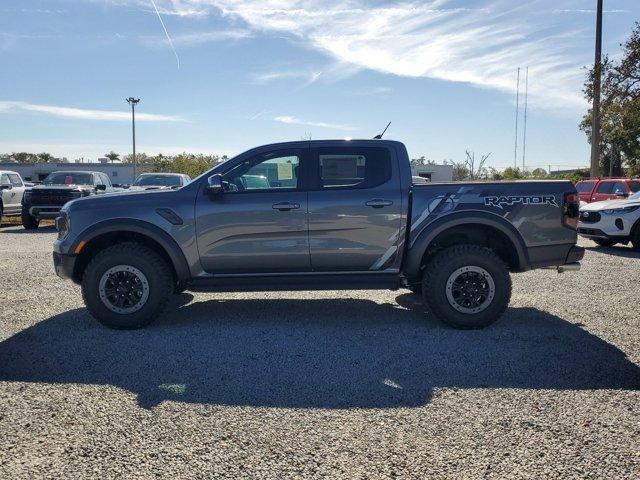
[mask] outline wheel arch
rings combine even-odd
[[[85,242],[74,265],[73,280],[80,283],[83,273],[90,260],[100,251],[109,246],[130,241],[144,244],[159,254],[170,266],[176,283],[190,279],[190,271],[185,256],[177,243],[170,234],[158,227],[148,222],[132,219],[113,219],[97,223],[87,228],[79,235],[69,249],[73,252],[78,248],[81,242]]]
[[[483,212],[459,212],[445,216],[426,226],[411,243],[408,249],[405,271],[409,277],[417,277],[431,255],[442,248],[465,243],[486,246],[493,249],[508,265],[511,271],[523,271],[528,269],[529,264],[526,246],[521,235],[511,223],[499,216]]]

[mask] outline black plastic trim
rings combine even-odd
[[[188,280],[190,277],[190,271],[185,257],[182,251],[174,239],[165,231],[151,223],[135,219],[128,219],[116,218],[97,223],[89,227],[76,237],[73,243],[68,250],[73,252],[80,241],[90,242],[93,239],[103,234],[117,232],[129,232],[138,233],[147,236],[158,243],[165,251],[171,260],[177,276],[177,280]]]
[[[295,275],[234,276],[199,278],[193,279],[189,284],[189,290],[210,292],[257,291],[297,291],[320,290],[337,290],[346,289],[350,290],[395,289],[399,288],[399,277],[397,273],[363,274],[332,274],[320,275],[312,273],[308,275],[301,274]]]
[[[529,263],[528,250],[519,232],[506,220],[493,214],[482,212],[461,211],[443,217],[426,226],[408,248],[404,268],[406,274],[411,277],[419,274],[423,257],[430,243],[441,233],[450,228],[461,225],[478,224],[496,228],[507,236],[515,247],[518,258],[518,271],[523,271],[531,268]]]

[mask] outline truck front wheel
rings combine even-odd
[[[427,265],[424,272],[422,286],[423,299],[437,317],[453,327],[463,329],[474,329],[486,327],[496,321],[504,312],[510,300],[511,294],[511,281],[506,263],[490,249],[474,245],[458,245],[444,250],[436,254]]]
[[[140,328],[149,324],[160,315],[173,291],[174,283],[170,269],[165,260],[152,250],[142,244],[127,242],[109,247],[99,252],[88,264],[82,276],[82,293],[85,304],[89,311],[98,321],[111,328],[124,329]]]
[[[34,230],[38,228],[39,224],[39,220],[35,217],[33,216],[23,209],[21,215],[21,219],[23,227],[28,230]]]

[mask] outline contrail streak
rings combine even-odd
[[[177,68],[180,69],[180,60],[171,38],[169,34],[163,21],[159,11],[154,0],[150,0],[154,8],[165,34],[169,44],[175,56],[177,63]]]

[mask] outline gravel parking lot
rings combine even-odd
[[[596,250],[592,242],[582,242],[588,249],[581,272],[559,275],[551,271],[536,271],[514,276],[514,294],[510,309],[499,323],[483,331],[455,331],[436,321],[408,291],[362,291],[179,295],[164,317],[145,331],[111,331],[97,324],[84,309],[78,287],[55,277],[49,250],[56,233],[49,227],[30,234],[17,226],[0,228],[0,478],[247,478],[553,478],[638,478],[640,474],[640,327],[637,304],[640,291],[640,255],[625,247]]]

